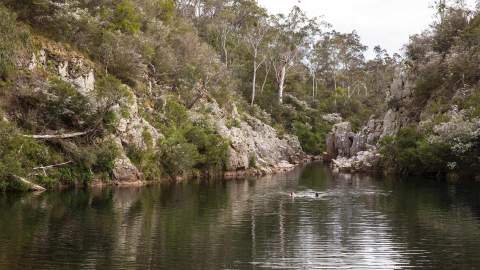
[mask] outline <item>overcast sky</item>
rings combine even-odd
[[[388,50],[390,54],[401,51],[402,46],[408,42],[409,36],[416,33],[420,33],[429,26],[433,20],[434,11],[431,7],[434,0],[300,0],[300,4],[298,0],[257,0],[260,4],[268,9],[270,13],[274,14],[281,13],[287,13],[293,5],[298,4],[310,17],[319,16],[323,16],[324,20],[333,25],[333,29],[342,32],[350,32],[356,29],[362,39],[362,42],[369,47],[369,54],[371,57],[374,46],[379,45]],[[466,0],[472,4],[475,0]]]

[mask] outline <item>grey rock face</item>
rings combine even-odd
[[[338,156],[347,157],[349,157],[351,153],[350,150],[354,140],[354,133],[353,135],[351,124],[348,122],[344,122],[334,125],[333,130],[334,137],[335,147],[337,150]]]
[[[141,181],[142,177],[139,171],[133,164],[127,156],[123,150],[122,141],[117,137],[112,135],[104,140],[113,142],[120,151],[119,155],[114,162],[114,166],[112,171],[114,180],[118,182],[136,182]]]
[[[107,139],[114,141],[120,151],[120,156],[115,162],[113,172],[114,180],[121,182],[135,182],[141,180],[141,175],[138,170],[127,157],[123,148],[124,145],[134,146],[144,150],[148,144],[146,136],[150,140],[153,146],[162,135],[147,121],[139,115],[137,100],[132,90],[130,90],[131,101],[121,101],[116,108],[116,112],[120,119],[116,128],[116,135]],[[33,70],[36,68],[46,68],[47,62],[51,64],[59,77],[63,80],[72,84],[79,93],[89,98],[90,102],[97,108],[99,101],[95,99],[94,93],[95,87],[95,78],[93,64],[79,55],[66,56],[59,52],[59,49],[45,48],[38,53],[33,55],[31,60],[28,65],[28,69]],[[121,106],[128,108],[127,115],[123,117],[120,111]]]
[[[348,123],[342,123],[335,125],[326,140],[328,156],[333,159],[333,163],[334,167],[341,170],[356,171],[370,170],[372,166],[378,162],[379,157],[377,144],[382,137],[394,135],[403,127],[408,125],[411,120],[408,115],[409,105],[412,101],[413,85],[413,79],[406,68],[402,67],[396,69],[393,83],[387,93],[386,101],[388,105],[388,109],[381,121],[371,118],[366,125],[358,133],[352,133]]]
[[[343,157],[338,158],[333,160],[332,163],[335,170],[342,172],[367,172],[375,170],[377,166],[380,156],[377,151],[360,151],[356,155],[349,158]]]
[[[133,93],[131,93],[132,99],[128,104],[124,104],[128,109],[128,117],[121,117],[118,124],[116,128],[117,134],[123,144],[132,145],[140,149],[145,150],[148,146],[147,137],[150,137],[152,145],[153,147],[162,135],[147,121],[140,116],[138,110],[138,106],[137,99]],[[120,111],[116,114],[121,116]]]
[[[366,150],[366,145],[367,139],[366,135],[362,133],[358,133],[353,135],[353,140],[352,145],[350,148],[350,153],[352,156],[355,155],[360,152]]]
[[[383,128],[382,137],[387,136],[391,136],[397,133],[399,129],[399,122],[397,112],[391,109],[389,110],[388,110],[384,117],[383,124]]]
[[[210,111],[210,116],[209,121],[214,124],[218,133],[223,137],[230,141],[229,154],[229,160],[226,168],[230,171],[249,169],[252,160],[255,160],[257,167],[264,168],[275,167],[281,164],[289,163],[294,164],[298,163],[306,157],[302,149],[298,138],[294,136],[286,135],[280,138],[275,129],[256,118],[246,114],[241,115],[237,114],[229,117],[234,117],[237,125],[229,127],[226,119],[230,116],[213,101],[208,103],[199,103]],[[196,107],[190,118],[195,121],[201,117],[199,113],[195,113],[195,110],[200,110],[203,108]]]
[[[382,126],[382,122],[374,119],[371,119],[365,127],[360,132],[356,133],[352,132],[351,124],[347,122],[340,123],[334,126],[331,131],[327,136],[326,142],[328,155],[333,158],[340,157],[351,157],[362,151],[364,151],[370,148],[376,144],[381,136]]]
[[[395,72],[394,79],[387,93],[386,101],[388,105],[388,110],[385,114],[383,120],[383,130],[381,136],[382,137],[395,135],[402,128],[406,126],[414,120],[410,114],[412,109],[414,83],[415,79],[411,73],[404,67],[398,67]]]
[[[371,171],[378,161],[378,157],[376,146],[375,146],[381,136],[383,122],[371,119],[365,127],[360,132],[356,133],[352,132],[351,124],[348,122],[339,123],[333,127],[331,132],[327,136],[326,142],[328,158],[332,159],[332,163],[335,169],[342,171]]]
[[[122,182],[136,182],[141,181],[142,178],[140,173],[138,170],[125,155],[121,157],[116,159],[114,164],[113,173],[113,177],[115,181]]]

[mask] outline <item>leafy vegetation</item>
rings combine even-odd
[[[0,80],[6,80],[11,77],[15,70],[15,64],[16,56],[29,47],[30,47],[30,37],[29,33],[23,26],[19,26],[16,20],[16,16],[0,5],[0,16],[2,19],[0,22],[0,36],[2,36],[2,42],[0,42]]]
[[[3,0],[0,6],[0,33],[4,40],[0,44],[0,107],[14,132],[8,140],[13,146],[28,144],[20,134],[55,134],[83,131],[88,135],[63,140],[29,141],[33,149],[43,149],[45,161],[36,156],[28,162],[17,157],[16,173],[27,175],[32,166],[72,162],[39,176],[38,180],[47,185],[74,182],[85,183],[97,178],[111,179],[115,158],[123,154],[116,144],[105,143],[128,118],[141,114],[163,135],[157,140],[147,131],[143,129],[144,146],[123,145],[129,157],[147,179],[220,171],[225,168],[229,144],[202,115],[190,115],[200,102],[215,100],[220,105],[229,128],[239,126],[238,118],[232,117],[234,105],[242,113],[248,113],[275,127],[280,137],[289,133],[297,135],[305,151],[310,154],[321,154],[325,149],[325,137],[333,124],[323,121],[324,114],[338,113],[357,130],[372,116],[381,116],[389,105],[384,102],[398,66],[407,66],[414,83],[414,93],[408,117],[418,121],[427,115],[433,119],[428,131],[403,130],[397,137],[386,138],[383,144],[385,163],[398,168],[399,173],[408,174],[419,171],[416,162],[429,174],[446,171],[444,167],[456,163],[457,168],[475,167],[476,136],[461,141],[471,146],[462,155],[453,151],[454,146],[431,142],[433,127],[449,120],[445,113],[454,105],[466,112],[468,122],[480,115],[478,108],[480,64],[479,15],[458,4],[443,8],[441,18],[433,24],[432,31],[411,37],[404,60],[398,54],[390,55],[379,46],[372,48],[375,56],[366,60],[367,48],[355,31],[344,33],[333,30],[327,22],[308,17],[300,8],[294,7],[288,14],[272,16],[254,0],[201,0],[197,1],[149,0],[94,1],[74,0],[62,5],[49,0]],[[67,52],[59,52],[58,59],[49,59],[45,68],[36,69],[27,67],[40,40],[60,44],[64,50],[79,52],[94,62],[95,88],[91,93],[79,93],[70,80],[58,76],[59,63],[70,57]],[[15,151],[4,148],[5,155],[13,157]],[[82,73],[70,65],[67,72]],[[253,157],[250,165],[257,165]]]
[[[470,141],[471,144],[466,151],[458,151],[451,144],[444,142],[433,142],[428,140],[425,134],[420,133],[413,128],[406,128],[401,130],[396,136],[385,137],[380,143],[384,166],[396,173],[404,175],[443,177],[450,172],[456,172],[463,176],[470,177],[474,175],[480,164],[478,157],[479,143],[475,141]]]
[[[198,171],[202,172],[207,171],[213,172],[224,170],[227,159],[228,142],[220,136],[213,129],[206,121],[201,121],[197,123],[193,123],[188,116],[187,109],[182,105],[174,101],[169,101],[166,106],[165,111],[165,118],[168,119],[163,128],[165,137],[159,141],[159,149],[157,156],[163,172],[170,176],[182,175]]]
[[[430,143],[426,140],[425,136],[419,133],[413,128],[406,128],[401,130],[395,137],[385,137],[381,143],[381,152],[384,157],[384,164],[387,168],[391,168],[396,172],[403,175],[424,175],[426,174],[441,175],[446,172],[448,160],[451,158],[451,154],[447,145],[439,143]]]
[[[10,124],[0,120],[0,189],[4,190],[11,186],[17,186],[13,179],[14,176],[25,177],[33,172],[33,168],[41,164],[45,164],[49,162],[49,150],[45,146],[38,143],[35,140],[28,138],[22,136],[17,129]]]

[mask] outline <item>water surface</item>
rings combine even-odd
[[[320,164],[312,164],[288,174],[248,180],[226,181],[201,181],[175,185],[140,188],[111,188],[99,190],[79,190],[22,195],[16,194],[0,195],[0,270],[23,269],[344,269],[478,269],[480,265],[480,188],[478,184],[457,185],[434,182],[419,179],[415,181],[389,181],[364,177],[353,177],[346,175],[333,175]],[[289,197],[289,192],[295,192],[295,198]]]

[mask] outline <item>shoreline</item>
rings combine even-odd
[[[244,179],[250,177],[256,177],[258,178],[271,175],[275,175],[289,172],[301,166],[314,162],[322,161],[321,157],[317,156],[307,156],[307,157],[294,163],[295,164],[282,162],[274,166],[250,169],[234,171],[226,171],[222,172],[217,175],[207,175],[209,174],[198,175],[180,176],[173,180],[164,179],[152,181],[126,181],[120,182],[116,181],[104,182],[100,180],[95,180],[86,185],[64,185],[50,189],[46,189],[46,191],[59,191],[71,188],[84,188],[99,189],[111,187],[129,188],[146,187],[151,185],[168,184],[179,184],[187,181],[207,179],[216,179],[229,180]]]

